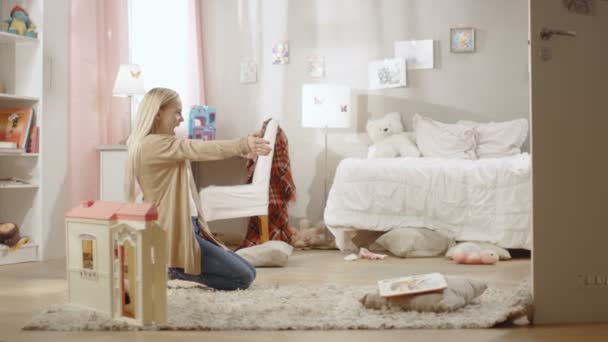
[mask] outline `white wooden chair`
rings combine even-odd
[[[210,186],[205,188],[200,191],[201,204],[204,218],[208,221],[245,217],[259,216],[261,221],[261,240],[264,242],[269,240],[268,216],[269,194],[269,187],[274,149],[278,127],[278,121],[272,118],[265,129],[264,139],[269,141],[272,149],[270,153],[266,156],[258,156],[253,175],[253,179],[251,184],[228,186]]]

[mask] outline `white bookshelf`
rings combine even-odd
[[[30,242],[19,249],[13,251],[0,244],[0,265],[40,260],[44,249],[45,229],[48,220],[43,217],[43,207],[42,194],[46,188],[42,178],[45,153],[42,136],[45,134],[43,104],[43,17],[43,0],[0,0],[0,18],[5,19],[16,4],[27,10],[38,31],[38,38],[20,36],[0,31],[0,79],[5,85],[5,92],[0,94],[0,108],[14,108],[33,107],[35,112],[35,124],[40,127],[39,146],[39,154],[19,153],[0,153],[0,178],[14,177],[25,180],[30,184],[0,186],[0,222],[13,222],[18,225],[22,236],[27,236]]]
[[[34,106],[38,101],[39,99],[34,97],[24,96],[13,95],[13,94],[0,93],[0,108],[11,108],[30,107]]]
[[[30,43],[37,44],[39,41],[39,39],[30,37],[22,36],[5,32],[0,31],[0,44],[5,44],[26,43]],[[4,11],[2,14],[5,15]]]
[[[18,249],[13,251],[6,246],[0,245],[0,265],[10,264],[23,262],[38,261],[38,244],[30,242]]]
[[[7,158],[13,157],[18,158],[37,158],[39,155],[39,153],[10,153],[0,152],[0,157]]]
[[[38,185],[34,184],[19,184],[17,185],[8,185],[4,186],[0,185],[0,191],[4,190],[8,190],[31,189],[38,189]]]

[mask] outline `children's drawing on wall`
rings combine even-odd
[[[306,63],[306,68],[308,76],[314,78],[323,78],[325,71],[325,58],[321,56],[308,56]]]
[[[240,82],[244,84],[252,83],[256,83],[257,81],[257,65],[255,61],[251,60],[245,60],[241,62],[240,67]]]
[[[273,46],[272,55],[272,63],[275,64],[288,64],[289,62],[289,42],[287,41],[283,41],[279,42]]]
[[[406,76],[406,64],[404,58],[395,58],[391,59],[377,60],[369,63],[369,85],[370,89],[377,89],[388,88],[403,87],[407,85]]]
[[[451,35],[450,51],[454,53],[470,53],[475,51],[475,30],[472,28],[454,28],[450,29]]]
[[[407,69],[430,69],[434,68],[433,40],[410,40],[406,41],[396,41],[394,44],[394,53],[395,57],[404,58],[406,59],[406,63]]]

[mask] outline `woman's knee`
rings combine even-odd
[[[252,284],[256,277],[255,271],[253,271],[247,268],[242,268],[239,273],[235,275],[235,282],[238,290],[239,289],[245,289],[249,288],[251,284]]]

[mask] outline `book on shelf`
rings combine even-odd
[[[17,148],[25,149],[28,142],[34,114],[33,108],[0,108],[0,141],[9,142],[13,142],[17,144]]]
[[[26,149],[28,153],[38,153],[39,151],[39,126],[32,126],[29,141]]]
[[[439,273],[430,273],[428,274],[424,274],[388,279],[378,281],[378,287],[380,296],[387,298],[401,296],[415,295],[432,292],[439,292],[447,288],[447,284],[443,275]]]

